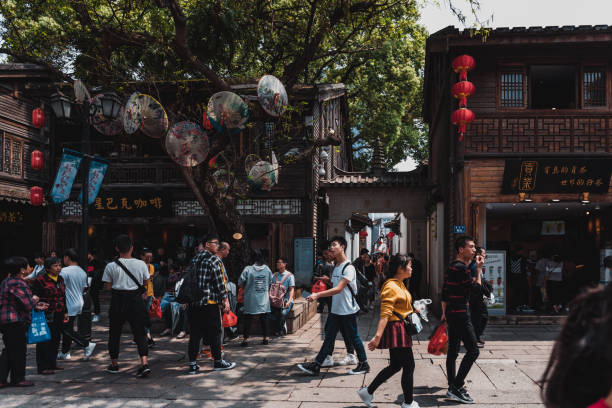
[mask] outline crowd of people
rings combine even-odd
[[[243,331],[241,346],[250,347],[252,319],[257,316],[261,326],[262,345],[269,344],[270,333],[282,337],[287,331],[285,320],[294,303],[295,279],[283,258],[277,259],[273,273],[260,250],[255,250],[250,263],[241,273],[236,285],[230,281],[224,261],[232,248],[214,233],[201,240],[194,258],[185,262],[170,262],[160,250],[155,256],[149,249],[140,250],[140,259],[135,258],[133,241],[126,235],[119,235],[114,242],[119,257],[105,264],[89,253],[87,271],[79,267],[79,253],[71,247],[61,257],[36,255],[33,268],[25,257],[14,256],[4,260],[0,288],[0,325],[4,347],[0,359],[0,388],[8,386],[26,387],[34,384],[25,378],[27,339],[32,311],[44,312],[51,339],[36,344],[36,364],[39,375],[51,375],[62,369],[57,360],[72,359],[73,342],[87,361],[97,346],[91,340],[92,323],[100,322],[100,292],[104,283],[111,293],[108,324],[109,373],[120,373],[119,359],[122,328],[129,323],[140,361],[137,377],[147,377],[151,372],[148,362],[149,350],[156,346],[151,331],[151,309],[162,309],[163,335],[189,336],[187,374],[199,374],[201,357],[210,357],[214,371],[233,369],[237,363],[224,359],[223,342],[236,336],[236,326],[223,326],[224,314],[236,313],[241,316]],[[414,272],[421,267],[413,255],[371,255],[365,250],[354,263],[347,258],[345,238],[338,236],[331,239],[315,272],[313,290],[305,300],[319,303],[319,310],[328,309],[323,344],[312,362],[298,364],[296,368],[309,375],[318,376],[324,366],[356,364],[347,374],[363,374],[370,371],[366,350],[389,349],[389,363],[364,387],[357,391],[359,398],[370,408],[380,386],[401,370],[400,383],[404,396],[403,408],[418,408],[413,391],[415,368],[413,348],[415,301],[419,289]],[[550,361],[541,382],[543,399],[547,408],[576,407],[609,407],[612,400],[612,354],[608,346],[612,333],[612,287],[592,289],[576,297],[552,353]],[[456,256],[444,273],[440,320],[448,325],[447,382],[446,398],[461,403],[474,403],[465,386],[466,378],[484,343],[481,337],[487,322],[485,299],[490,296],[491,287],[482,276],[487,254],[471,237],[463,236],[455,241]],[[365,346],[358,329],[358,315],[370,311],[379,298],[380,310],[376,332]],[[342,334],[347,352],[345,359],[335,363],[332,356],[338,331]],[[456,363],[462,342],[466,350],[458,369]],[[166,268],[163,279],[157,279],[161,267]],[[195,296],[196,301],[180,301],[186,296]]]

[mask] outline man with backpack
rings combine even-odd
[[[133,247],[132,241],[128,235],[119,235],[115,241],[115,248],[120,257],[114,262],[109,263],[105,268],[102,279],[111,290],[111,303],[109,311],[109,333],[108,348],[111,362],[106,371],[115,374],[119,372],[118,360],[121,332],[125,321],[129,322],[134,340],[137,346],[142,366],[137,370],[137,377],[142,378],[148,376],[151,372],[148,363],[148,347],[145,329],[145,321],[148,315],[145,305],[146,287],[149,277],[149,272],[145,263],[132,257]]]
[[[330,240],[330,252],[335,260],[335,267],[331,277],[332,288],[318,293],[314,293],[307,297],[307,301],[315,301],[319,298],[332,296],[332,305],[326,326],[324,342],[314,362],[298,364],[298,368],[309,375],[319,375],[320,369],[328,355],[331,355],[338,331],[343,327],[347,336],[356,350],[359,362],[356,368],[350,371],[349,374],[360,374],[368,372],[370,368],[367,359],[365,349],[359,335],[357,327],[357,315],[360,309],[355,299],[357,288],[355,267],[350,263],[345,254],[347,243],[343,237],[337,236]]]
[[[287,265],[286,260],[279,257],[276,263],[277,271],[274,275],[269,291],[270,299],[271,312],[275,319],[276,323],[276,328],[273,332],[275,336],[284,336],[287,332],[285,324],[287,316],[291,310],[293,305],[295,284],[295,280],[294,276],[291,272],[286,270]]]
[[[197,363],[197,356],[200,349],[200,342],[205,336],[210,343],[212,356],[214,361],[213,371],[228,370],[234,368],[236,363],[223,360],[221,352],[221,338],[220,334],[222,329],[221,312],[226,313],[230,310],[227,288],[221,259],[215,255],[219,247],[219,236],[211,232],[204,243],[204,250],[195,255],[191,262],[192,270],[191,274],[195,279],[189,279],[186,275],[176,300],[182,303],[180,299],[183,291],[183,286],[187,286],[192,293],[196,293],[199,299],[191,299],[189,309],[189,320],[191,327],[188,349],[189,359],[189,374],[199,374],[200,368]],[[196,288],[189,287],[194,280],[195,280]]]

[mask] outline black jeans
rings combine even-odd
[[[46,342],[36,344],[36,358],[38,371],[55,369],[56,365],[56,360],[60,343],[64,316],[64,312],[57,312],[55,313],[47,313],[47,322],[50,330],[51,340]]]
[[[137,345],[139,356],[148,356],[148,346],[145,331],[145,318],[147,314],[145,307],[144,301],[138,291],[130,291],[112,290],[111,301],[111,305],[109,311],[109,333],[108,348],[111,359],[118,359],[120,348],[121,333],[123,325],[127,321],[130,325],[134,340]]]
[[[78,345],[83,348],[88,346],[89,342],[90,341],[86,340],[74,331],[74,324],[78,317],[79,316],[70,316],[68,322],[63,324],[62,329],[62,336],[61,351],[65,354],[69,352],[73,341]]]
[[[12,385],[25,380],[26,355],[27,347],[27,340],[26,336],[28,325],[24,322],[17,322],[0,325],[0,330],[3,336],[3,340],[4,348],[0,357],[0,383],[7,383],[10,374]]]
[[[221,349],[221,332],[222,328],[221,319],[221,311],[219,305],[215,304],[208,304],[203,306],[190,306],[188,310],[190,329],[190,335],[188,347],[189,361],[191,362],[195,361],[200,350],[200,342],[204,337],[210,345],[212,355],[215,361],[222,360]]]
[[[347,354],[355,354],[355,349],[353,346],[344,326],[340,324],[339,330],[342,336],[344,341]],[[331,312],[327,319],[325,325],[324,332],[327,332],[330,320]],[[333,355],[334,347],[335,349],[335,344],[332,344],[332,348],[330,354],[328,355]]]
[[[268,333],[268,313],[262,313],[260,314],[243,314],[244,321],[243,330],[243,334],[245,341],[249,336],[253,318],[258,315],[261,324],[262,332],[263,337],[266,338]]]
[[[479,355],[479,351],[477,344],[476,336],[469,313],[455,313],[447,312],[447,318],[449,341],[448,353],[446,363],[448,382],[449,386],[455,386],[459,388],[463,386],[466,376]],[[461,344],[462,341],[466,349],[466,353],[461,362],[458,373],[456,370],[456,362]]]
[[[333,353],[334,345],[338,331],[343,327],[346,334],[346,339],[352,344],[356,351],[359,362],[363,362],[367,361],[366,352],[358,332],[357,323],[357,314],[341,315],[330,313],[325,328],[325,336],[323,344],[318,354],[314,360],[320,365],[324,362],[325,358]]]
[[[488,312],[487,307],[482,299],[470,299],[470,314],[476,337],[477,340],[480,340],[485,328],[488,321]]]
[[[83,294],[84,305],[81,312],[77,318],[77,330],[78,334],[82,339],[88,343],[91,341],[92,335],[92,308],[93,304],[91,295],[89,290],[87,293]]]
[[[408,347],[406,348],[393,348],[389,350],[390,356],[390,364],[378,373],[368,388],[368,393],[373,394],[377,388],[398,372],[403,369],[402,373],[401,382],[402,389],[404,396],[404,402],[407,404],[411,404],[413,400],[413,376],[415,365],[412,348]]]

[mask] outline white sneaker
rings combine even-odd
[[[100,315],[94,314],[92,318],[92,323],[100,322],[99,321],[99,316]]]
[[[356,355],[354,354],[350,354],[350,353],[346,355],[344,359],[339,362],[338,361],[338,365],[344,366],[347,365],[354,365],[358,363],[358,360]]]
[[[411,404],[402,403],[402,404],[401,408],[420,408],[419,404],[414,400],[413,401]]]
[[[69,352],[64,354],[60,351],[57,356],[57,360],[70,360],[71,358],[71,356]]]
[[[363,402],[366,407],[373,407],[372,403],[371,403],[373,399],[373,394],[369,394],[367,387],[363,387],[357,392],[359,396]]]
[[[88,346],[85,349],[85,353],[84,360],[88,360],[91,355],[92,355],[94,350],[96,346],[96,343],[92,342],[89,342]]]
[[[328,355],[325,359],[323,363],[322,362],[321,367],[332,367],[334,366],[334,362],[333,357],[334,356]]]

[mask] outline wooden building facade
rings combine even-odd
[[[39,186],[48,192],[49,136],[49,119],[43,129],[34,128],[32,121],[32,112],[35,107],[44,107],[40,99],[29,97],[29,90],[50,83],[52,77],[45,68],[36,65],[12,63],[0,65],[0,259],[15,255],[31,257],[35,251],[48,250],[42,239],[47,227],[45,220],[46,206],[35,207],[30,204],[30,187]],[[30,155],[33,150],[39,150],[45,154],[45,167],[38,171],[31,168]]]
[[[432,35],[427,40],[424,117],[430,126],[430,181],[436,186],[430,198],[430,244],[435,250],[431,261],[438,269],[438,288],[446,264],[454,255],[453,242],[457,231],[465,230],[489,250],[505,251],[510,257],[511,247],[522,247],[522,255],[536,259],[551,251],[564,255],[565,259],[585,266],[573,278],[578,286],[599,281],[601,253],[612,246],[612,191],[609,184],[612,162],[612,27],[606,26],[501,28],[491,30],[486,40],[450,26]],[[450,90],[459,78],[451,68],[452,60],[463,53],[472,56],[477,64],[467,77],[476,87],[476,93],[468,99],[467,106],[476,115],[462,142],[458,142],[457,127],[450,123],[451,114],[458,106]],[[552,226],[558,226],[555,233],[545,230]]]

